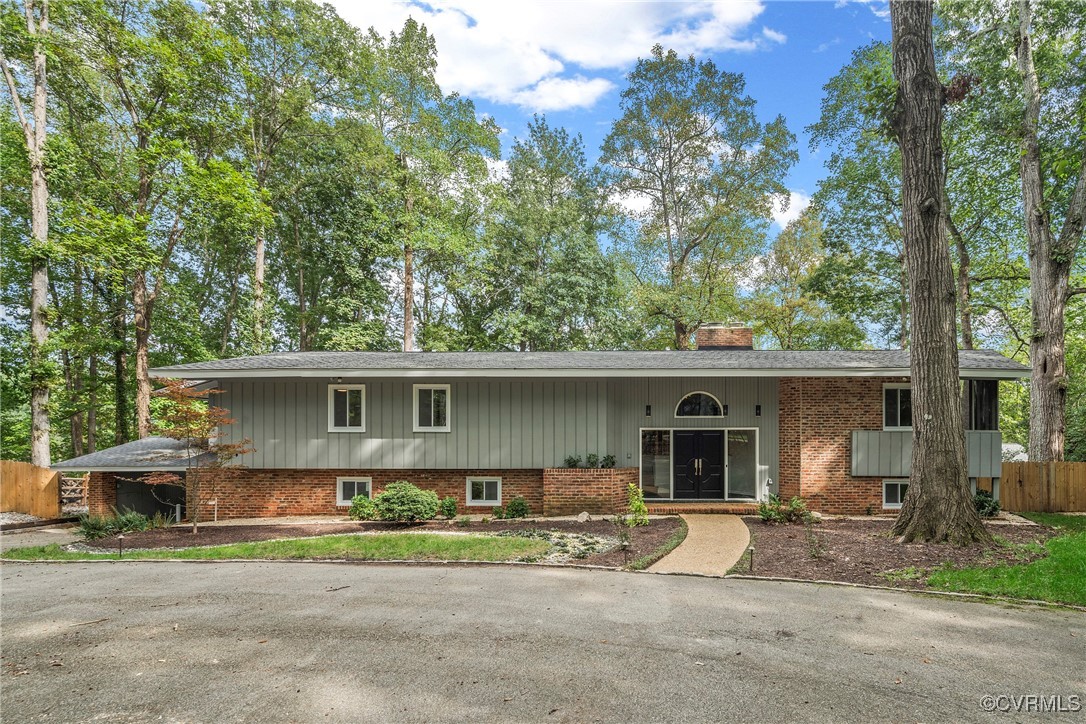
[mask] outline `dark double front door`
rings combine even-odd
[[[717,430],[696,431],[692,430],[675,430],[674,435],[674,483],[673,498],[678,499],[725,499],[723,458],[724,454],[724,432]]]

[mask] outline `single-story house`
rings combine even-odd
[[[201,380],[218,390],[213,403],[228,409],[237,422],[220,431],[226,440],[249,439],[254,450],[239,461],[246,469],[218,479],[208,470],[199,503],[202,518],[343,513],[355,494],[375,494],[391,481],[404,479],[456,499],[462,513],[481,513],[523,495],[534,512],[548,515],[614,511],[625,505],[627,484],[639,484],[652,510],[670,511],[684,506],[746,513],[769,494],[804,497],[813,510],[834,513],[880,512],[901,507],[911,463],[911,417],[908,351],[755,351],[748,327],[710,323],[697,331],[695,351],[484,352],[288,352],[163,367],[151,371],[155,377]],[[1002,441],[998,426],[998,381],[1027,377],[1030,369],[993,351],[961,351],[960,372],[969,413],[965,418],[970,477],[999,479]],[[145,439],[56,464],[60,470],[90,470],[90,509],[101,512],[121,502],[120,485],[146,470],[185,470],[187,450],[173,457]]]

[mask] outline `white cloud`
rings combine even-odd
[[[649,195],[636,192],[627,192],[620,194],[616,194],[611,197],[611,201],[619,206],[630,215],[636,217],[640,217],[650,211],[653,201]]]
[[[772,213],[774,222],[782,229],[789,223],[798,218],[809,205],[811,201],[811,197],[802,191],[796,190],[789,191],[788,207],[784,209],[784,204],[775,207]]]
[[[704,54],[721,50],[750,51],[784,41],[784,35],[764,26],[760,35],[749,27],[765,8],[760,1],[715,0],[711,2],[622,2],[618,0],[584,0],[573,4],[539,0],[429,0],[331,0],[345,19],[363,29],[372,27],[383,36],[400,28],[409,16],[426,25],[436,40],[439,54],[438,79],[443,89],[502,103],[518,104],[537,111],[590,106],[613,85],[599,73],[625,69],[657,43],[683,54]]]
[[[783,33],[771,29],[763,26],[762,31],[762,35],[769,40],[783,45],[787,40],[787,36]]]
[[[835,37],[831,40],[820,43],[813,52],[818,53],[824,52],[830,48],[841,43],[841,37]]]
[[[591,107],[597,99],[612,89],[614,84],[603,78],[588,79],[581,76],[572,78],[550,77],[540,81],[530,88],[513,93],[510,99],[516,104],[530,110],[543,112],[553,110]]]

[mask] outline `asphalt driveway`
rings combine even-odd
[[[1066,709],[1086,693],[1086,614],[951,601],[902,593],[796,584],[536,568],[392,566],[279,563],[275,564],[123,563],[1,565],[2,613],[1,710],[5,721],[533,721],[1016,720],[1020,715],[984,712],[982,696],[1058,695]],[[1081,722],[1083,712],[1055,716]]]

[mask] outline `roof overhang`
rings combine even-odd
[[[145,474],[157,472],[184,472],[190,469],[188,466],[167,466],[163,465],[152,467],[135,468],[129,467],[105,466],[67,465],[63,463],[50,466],[50,469],[62,472],[99,472],[122,473],[134,473]]]
[[[567,378],[690,377],[907,377],[911,375],[910,368],[758,368],[727,369],[723,368],[456,368],[411,369],[391,368],[286,368],[199,370],[172,369],[167,367],[151,370],[151,376],[158,378],[196,379],[311,378]],[[960,379],[1021,379],[1030,377],[1030,369],[969,368],[959,370]]]

